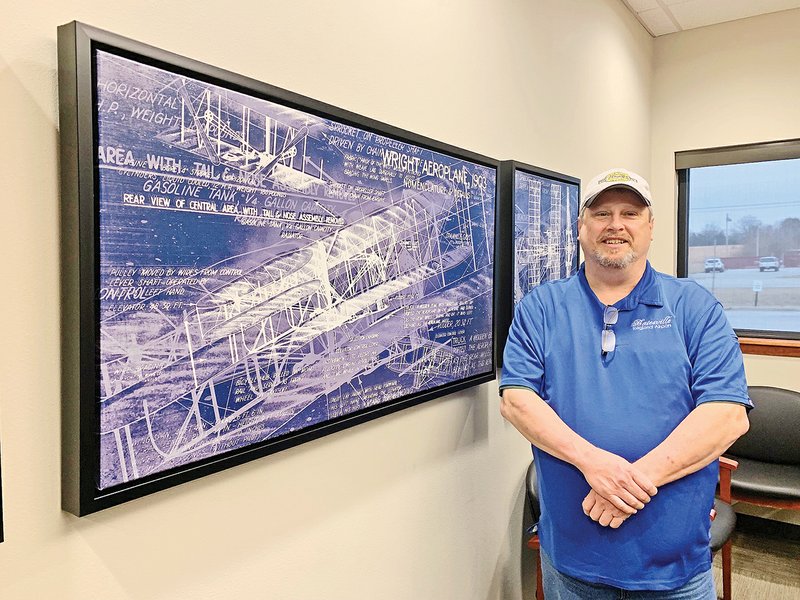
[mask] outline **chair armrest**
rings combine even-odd
[[[729,458],[720,455],[719,462],[719,495],[721,500],[729,504],[732,502],[731,494],[731,477],[732,471],[738,468],[738,462]]]

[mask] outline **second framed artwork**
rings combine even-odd
[[[496,161],[225,71],[74,22],[59,29],[64,245],[64,373],[65,377],[63,507],[76,514],[86,514],[494,378],[494,306]]]
[[[498,211],[501,216],[498,225],[498,255],[509,257],[498,273],[498,286],[509,293],[499,295],[497,309],[497,343],[498,363],[502,364],[502,354],[515,307],[524,295],[543,282],[564,278],[575,273],[579,263],[578,231],[577,226],[580,191],[580,180],[574,177],[516,161],[503,161],[500,166]]]

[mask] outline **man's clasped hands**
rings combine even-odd
[[[641,468],[617,455],[603,450],[598,450],[588,465],[581,471],[592,489],[582,502],[583,512],[594,521],[605,527],[618,528],[628,518],[643,508],[657,492],[657,488]]]

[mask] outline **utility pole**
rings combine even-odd
[[[756,226],[756,256],[759,257],[760,255],[760,248],[759,250],[760,244],[760,226]]]
[[[725,224],[725,237],[726,253],[728,253],[728,249],[727,247],[729,243],[728,236],[728,224],[731,220],[728,213],[726,213]]]
[[[715,267],[712,271],[711,291],[712,295],[715,295],[715,283],[716,269]],[[714,241],[714,256],[717,257],[717,239],[715,234]]]

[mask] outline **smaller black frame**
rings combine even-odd
[[[580,199],[580,179],[576,177],[517,161],[501,161],[498,180],[498,208],[497,255],[504,257],[502,264],[498,261],[497,284],[501,291],[496,308],[497,322],[497,364],[502,367],[502,357],[517,300],[515,297],[517,286],[515,279],[520,277],[520,262],[517,254],[520,246],[526,244],[520,234],[529,224],[518,223],[522,203],[527,205],[528,199],[519,197],[516,188],[517,178],[532,178],[572,192],[566,199],[562,197],[565,221],[569,221],[570,233],[565,236],[564,243],[569,244],[572,257],[565,276],[575,273],[580,262],[580,250],[577,233],[578,210]],[[525,215],[532,215],[534,221],[536,216],[529,211]]]

